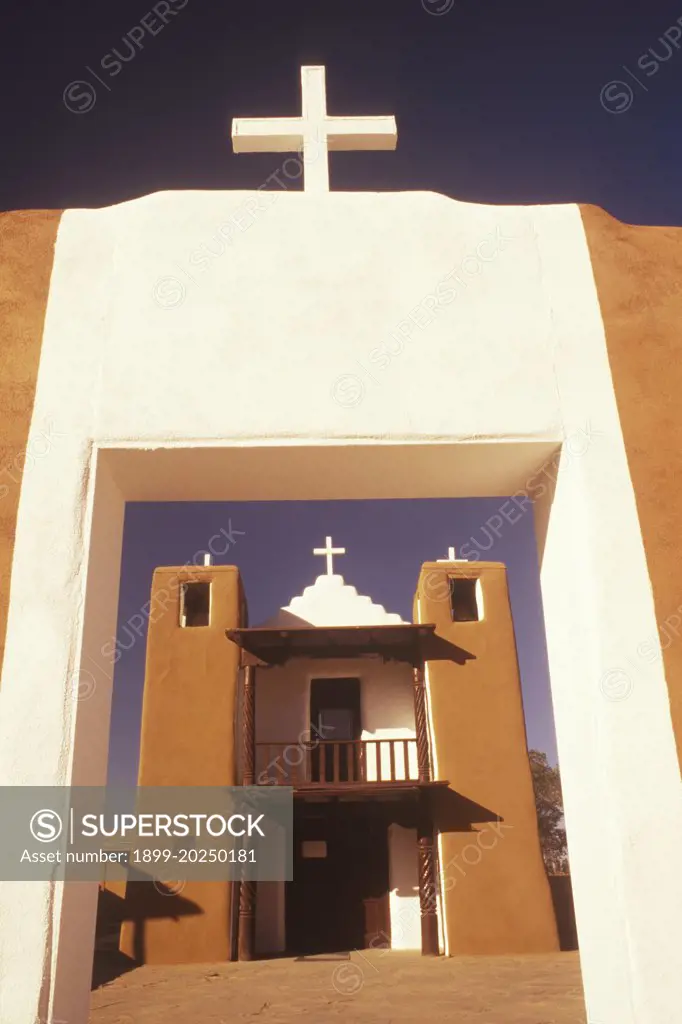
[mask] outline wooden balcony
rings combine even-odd
[[[351,741],[308,741],[289,743],[256,743],[256,765],[255,780],[257,785],[277,785],[297,787],[379,784],[417,782],[419,777],[416,739],[378,739]]]

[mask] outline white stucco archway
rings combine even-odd
[[[574,206],[512,208],[466,204],[428,193],[345,193],[164,192],[103,210],[67,210],[59,225],[31,427],[53,438],[49,453],[23,474],[15,543],[0,702],[0,785],[96,784],[105,780],[111,668],[98,654],[115,633],[124,501],[488,496],[530,492],[536,503],[542,589],[588,1015],[599,1024],[677,1024],[682,994],[676,951],[682,946],[682,881],[678,869],[682,830],[679,778],[663,661],[638,659],[637,671],[623,681],[623,658],[641,640],[657,637],[654,605],[606,347],[604,328],[580,211]],[[0,886],[0,1018],[4,1024],[57,1020],[86,1024],[95,900],[83,885],[51,894],[49,885],[7,883]],[[563,453],[556,486],[539,469],[561,445]],[[219,255],[206,256],[206,246],[226,223],[233,228]],[[79,672],[93,689],[88,700],[77,701]]]
[[[633,587],[633,579],[647,572],[632,500],[628,502],[626,466],[615,464],[603,442],[577,454],[565,444],[555,494],[550,481],[555,472],[541,469],[560,447],[556,438],[529,442],[435,444],[431,445],[361,444],[194,446],[175,445],[146,450],[139,446],[100,446],[92,451],[92,472],[83,534],[74,541],[88,581],[84,608],[74,618],[70,649],[75,660],[81,639],[80,664],[96,681],[90,699],[72,703],[63,719],[48,721],[38,710],[33,732],[44,740],[50,757],[41,763],[41,781],[67,782],[63,769],[68,758],[72,783],[98,784],[105,781],[110,699],[109,671],[100,651],[115,633],[124,500],[214,500],[481,496],[535,493],[538,533],[553,696],[563,779],[579,936],[590,1019],[610,1022],[669,1020],[663,1013],[641,1015],[637,1001],[646,992],[649,1008],[665,954],[655,942],[662,926],[670,937],[677,926],[671,901],[670,920],[663,922],[659,885],[671,875],[678,824],[669,818],[677,782],[665,683],[659,666],[653,666],[648,689],[617,700],[605,684],[630,631],[646,620],[654,630],[653,607],[647,607],[645,585]],[[86,1024],[96,892],[84,884],[71,886],[63,903],[59,889],[52,904],[48,885],[5,885],[3,911],[16,910],[14,929],[3,936],[3,961],[21,955],[23,976],[3,998],[9,1010],[2,1016],[13,1024],[34,1015]],[[668,831],[658,830],[654,848],[639,844],[667,814]],[[662,770],[660,745],[668,745],[669,773]],[[38,553],[22,546],[16,557],[27,562]],[[617,538],[611,523],[615,508],[620,518]]]

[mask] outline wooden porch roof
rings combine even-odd
[[[354,626],[277,628],[261,627],[232,629],[226,630],[227,637],[242,649],[242,664],[281,665],[295,657],[326,658],[349,658],[370,655],[379,655],[385,660],[393,660],[416,666],[423,664],[436,628],[435,624],[403,624]]]

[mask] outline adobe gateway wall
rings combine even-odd
[[[62,783],[70,776],[74,738],[90,715],[88,734],[105,754],[108,721],[107,694],[77,706],[74,693],[83,638],[115,633],[115,608],[95,596],[105,557],[120,544],[120,516],[126,488],[112,479],[96,559],[89,561],[100,445],[221,446],[240,444],[466,443],[472,437],[508,444],[570,438],[589,429],[591,443],[560,470],[543,556],[542,584],[588,1010],[593,1017],[628,1024],[672,1024],[679,1007],[679,979],[671,958],[680,925],[672,911],[679,880],[671,871],[682,839],[682,812],[664,664],[644,662],[625,699],[615,700],[599,683],[618,667],[633,638],[657,636],[656,613],[607,347],[605,327],[581,213],[576,206],[497,208],[458,203],[433,194],[300,194],[164,193],[99,211],[66,211],[58,227],[29,438],[54,425],[54,444],[23,474],[18,518],[8,515],[8,537],[15,529],[0,706],[0,781],[7,784]],[[0,985],[3,1021],[20,1024],[43,1012],[45,992],[60,990],[54,1014],[81,1024],[87,1011],[87,972],[60,945],[68,927],[47,886],[13,886],[2,890],[2,912],[21,924],[0,938],[0,964],[22,964]],[[273,447],[269,473],[278,498],[310,494],[317,482],[287,473],[285,457]],[[233,233],[233,244],[207,260],[204,251],[224,223],[242,223]],[[667,524],[661,527],[671,558],[682,557]],[[372,496],[378,485],[368,474],[361,494]],[[674,370],[668,365],[658,373],[665,386]],[[668,299],[641,297],[668,311]],[[671,940],[663,950],[655,940],[662,930]],[[29,730],[40,759],[24,743]],[[404,476],[392,484],[396,494],[407,486]],[[82,652],[96,660],[99,644]],[[37,338],[39,319],[27,328]]]

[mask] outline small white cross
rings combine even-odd
[[[210,553],[204,553],[204,563],[203,561],[204,566],[210,566],[212,563],[212,557]]]
[[[332,543],[332,538],[327,535],[325,548],[318,548],[313,550],[314,555],[326,556],[327,564],[327,575],[333,575],[333,554],[346,554],[346,549],[342,548],[333,548]]]
[[[448,559],[438,559],[437,562],[447,562],[458,561],[456,557],[456,551],[454,546],[450,546],[448,550]],[[467,559],[459,559],[459,561],[465,561]]]
[[[329,191],[328,151],[375,150],[394,150],[397,145],[397,128],[394,116],[335,117],[327,114],[325,72],[325,66],[302,66],[301,71],[302,95],[302,116],[289,118],[234,118],[232,122],[232,144],[235,153],[256,152],[302,152],[304,173],[304,190],[323,194]]]

